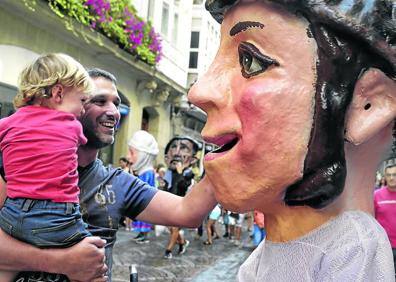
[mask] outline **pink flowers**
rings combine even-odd
[[[86,0],[84,4],[86,6],[90,7],[99,18],[98,21],[100,23],[107,22],[105,21],[110,22],[112,21],[112,17],[108,15],[111,10],[111,5],[109,4],[111,3],[106,0]],[[96,23],[94,25],[96,28]]]
[[[161,39],[158,33],[156,33],[150,23],[145,22],[137,16],[134,7],[130,5],[128,0],[114,0],[110,2],[109,0],[85,0],[83,5],[89,8],[89,13],[93,16],[90,20],[89,26],[94,29],[97,30],[117,43],[127,51],[138,56],[139,58],[148,63],[153,65],[159,62],[162,56],[162,52]]]

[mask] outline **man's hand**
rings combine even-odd
[[[53,249],[55,260],[53,261],[58,265],[54,265],[54,269],[59,269],[57,273],[65,274],[69,279],[84,282],[93,281],[98,282],[107,281],[107,279],[104,275],[108,269],[104,262],[105,260],[105,253],[104,248],[106,241],[101,239],[98,237],[88,237],[75,245],[66,249]],[[62,253],[58,255],[54,253]]]
[[[176,166],[175,167],[178,174],[182,174],[184,167],[183,169],[183,165],[181,161],[177,161],[179,162],[176,162]]]

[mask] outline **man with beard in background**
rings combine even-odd
[[[200,145],[192,138],[185,136],[176,136],[169,141],[165,149],[165,161],[168,167],[164,178],[168,185],[167,191],[175,195],[183,197],[186,195],[188,189],[193,183],[194,175],[192,171],[192,167],[197,161],[196,155]],[[172,251],[176,243],[179,245],[178,254],[180,255],[184,253],[189,243],[189,241],[185,239],[179,227],[173,225],[170,229],[170,239],[165,251],[164,258],[168,259],[172,258]]]

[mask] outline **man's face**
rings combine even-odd
[[[286,188],[301,178],[313,121],[316,67],[316,41],[309,35],[307,22],[273,5],[257,2],[237,5],[227,12],[221,28],[221,43],[215,59],[207,73],[192,88],[189,94],[189,100],[207,113],[207,122],[202,133],[205,141],[223,147],[205,156],[205,170],[214,187],[217,200],[228,209],[244,211],[253,209],[270,210],[277,205],[283,205],[282,199]]]
[[[88,140],[87,146],[99,149],[113,143],[114,141],[115,126],[120,121],[120,114],[118,108],[120,101],[116,87],[111,81],[101,77],[93,78],[94,88],[92,95],[85,104],[85,112],[80,119],[83,127],[84,133]]]
[[[394,191],[396,191],[396,166],[394,166],[385,169],[385,177],[387,184],[388,188]]]
[[[188,167],[192,164],[195,159],[193,155],[193,146],[192,142],[186,139],[178,139],[180,140],[175,140],[170,144],[169,149],[165,157],[165,160],[167,165],[169,169],[173,170],[177,169],[176,168],[177,163],[181,163],[183,169]]]

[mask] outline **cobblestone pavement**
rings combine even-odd
[[[201,239],[197,239],[195,230],[185,230],[185,238],[191,242],[186,252],[182,255],[177,255],[177,246],[175,246],[172,259],[164,259],[163,256],[169,236],[168,232],[156,237],[152,231],[150,234],[149,243],[137,244],[133,239],[136,235],[136,233],[119,230],[114,251],[113,282],[129,282],[129,265],[135,264],[138,272],[139,282],[151,281],[156,282],[222,282],[235,281],[238,268],[245,259],[246,259],[253,249],[251,240],[245,230],[241,246],[235,246],[230,240],[222,238],[213,241],[213,245],[204,245],[203,243],[206,238],[206,233]],[[222,230],[221,226],[216,230]]]

